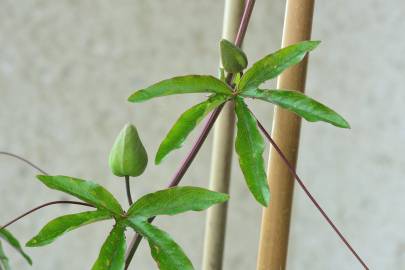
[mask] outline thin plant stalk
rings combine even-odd
[[[4,151],[0,151],[0,155],[3,155],[15,158],[25,163],[35,169],[41,173],[45,175],[49,175],[46,171],[42,169],[38,166],[33,163],[25,158],[16,154]]]
[[[169,187],[177,186],[186,172],[205,141],[208,135],[220,113],[223,107],[224,106],[220,106],[211,113],[209,118],[195,143],[190,151],[175,174],[172,180],[169,185]],[[255,4],[255,0],[245,0],[247,1],[245,5],[244,10],[237,34],[235,40],[235,45],[240,47],[243,41],[250,19],[253,8]],[[137,233],[132,240],[129,246],[126,256],[125,266],[125,270],[127,270],[138,247],[142,236]],[[228,74],[226,80],[229,85],[233,77],[233,74]],[[149,221],[151,222],[155,219],[153,218]]]
[[[273,148],[271,152],[275,151],[279,156],[291,174],[298,182],[304,191],[324,217],[354,255],[361,262],[365,269],[369,269],[367,266],[357,254],[345,238],[313,197],[295,171],[300,126],[300,122],[296,115],[291,115],[280,109],[276,109],[273,132],[277,135],[278,127],[282,130],[286,130],[291,133],[292,128],[294,135],[292,140],[286,139],[282,147],[287,143],[287,146],[291,146],[291,142],[295,144],[295,148],[286,150],[292,150],[286,154],[292,154],[292,163],[275,142],[259,121],[256,122],[260,128],[270,142]],[[211,115],[197,141],[180,167],[169,186],[177,186],[199,151],[224,106],[222,105],[217,108]],[[288,37],[289,31],[286,25],[284,35],[287,39],[283,39],[283,45],[296,42],[296,39],[300,40],[309,38],[312,21],[313,1],[312,2],[312,8],[307,10],[310,14],[305,14],[308,16],[299,17],[300,13],[299,9],[304,7],[299,5],[294,7],[291,13],[298,13],[293,15],[289,15],[289,4],[287,3],[287,18],[291,17],[303,19],[303,22],[298,20],[298,24],[301,26],[308,22],[309,27],[300,30],[292,23],[294,29],[289,40]],[[281,79],[279,81],[279,88],[291,88],[303,90],[305,84],[306,64],[307,58],[303,64],[289,70],[290,73],[286,83]],[[247,0],[237,36],[235,44],[239,47],[242,42],[255,1],[253,0]],[[3,226],[2,229],[10,225],[25,216],[47,206],[55,204],[75,204],[93,207],[93,205],[85,203],[72,201],[54,201],[39,206],[32,209]],[[126,268],[127,268],[142,237],[138,235],[130,249],[132,254],[126,262]],[[132,204],[132,199],[129,182],[129,177],[125,177],[126,190],[129,204]],[[18,158],[44,173],[43,171],[33,164],[26,160],[10,153],[0,152],[0,154],[6,154]],[[226,81],[231,87],[233,75],[228,73]],[[288,215],[287,233],[285,251],[287,250],[289,219]],[[285,257],[283,266],[279,264],[275,267],[285,270]],[[270,157],[270,169],[272,164],[273,154]],[[291,204],[292,192],[290,198],[289,212],[291,209]],[[309,36],[306,38],[299,35],[303,33]],[[222,256],[221,259],[221,265],[215,269],[222,268]],[[277,126],[277,121],[281,122],[280,126]],[[154,217],[148,220],[153,222]],[[285,121],[289,124],[284,125]],[[288,19],[285,24],[288,25]],[[271,265],[269,268],[274,269]]]
[[[296,180],[299,185],[310,200],[325,219],[338,236],[350,251],[365,269],[368,270],[369,268],[363,260],[354,249],[332,220],[323,209],[308,189],[305,184],[302,180],[298,175],[293,165],[289,162],[287,158],[281,150],[276,142],[272,139],[270,135],[261,123],[256,117],[257,124],[260,129],[272,146],[283,161],[286,167]]]
[[[132,199],[130,183],[130,178],[129,176],[125,176],[125,187],[127,196],[128,204],[131,206],[133,203],[133,199]]]
[[[294,178],[282,159],[278,154],[274,147],[271,147],[268,164],[268,180],[272,196],[270,204],[268,208],[264,208],[263,212],[259,245],[259,251],[257,265],[257,270],[280,269],[286,269],[287,254],[291,211],[294,183]],[[314,0],[287,0],[283,33],[282,46],[283,47],[305,40],[309,40],[311,33],[314,3]],[[295,170],[297,159],[301,121],[301,118],[291,112],[276,106],[274,111],[272,132],[271,136],[277,143],[291,165]],[[277,88],[282,89],[292,89],[304,92],[307,66],[307,59],[304,59],[301,63],[285,71],[278,79]]]
[[[3,229],[11,225],[22,218],[30,214],[48,206],[58,204],[69,204],[86,206],[90,207],[94,207],[93,205],[86,203],[78,201],[67,201],[62,200],[58,201],[53,201],[46,203],[40,205],[26,212],[15,218],[9,222],[4,225],[0,227],[0,229]]]
[[[172,187],[177,186],[188,169],[205,141],[217,118],[223,107],[224,106],[220,106],[214,110],[211,114],[197,140],[188,154],[177,171],[176,171],[174,176],[168,187]],[[141,241],[142,237],[140,234],[135,234],[127,250],[125,265],[125,270],[127,270],[138,247]],[[155,218],[151,218],[148,222],[152,222]]]
[[[214,130],[209,189],[215,191],[225,193],[229,193],[230,179],[233,149],[235,119],[234,106],[234,102],[228,102],[224,107],[215,124]],[[227,203],[212,206],[207,212],[202,267],[203,270],[222,270],[225,237],[226,231],[227,209]],[[238,27],[242,17],[245,0],[225,0],[222,38],[232,41],[235,40],[238,31]]]

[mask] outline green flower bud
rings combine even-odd
[[[114,175],[122,177],[125,176],[133,176],[133,177],[141,175],[144,171],[147,165],[148,159],[146,151],[140,139],[137,131],[135,127],[131,124],[127,124],[121,131],[116,139],[109,156],[109,165]]]
[[[221,59],[222,64],[225,70],[230,73],[238,73],[242,71],[247,67],[248,63],[247,58],[245,54],[241,49],[237,47],[232,43],[227,40],[223,39],[222,39],[220,43]]]

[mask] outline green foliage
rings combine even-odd
[[[87,225],[95,222],[112,218],[111,214],[104,210],[98,210],[96,211],[90,211],[62,216],[55,219],[46,224],[36,236],[27,242],[26,246],[31,247],[37,247],[46,245],[51,243],[61,236],[65,233],[73,230],[85,225]]]
[[[282,90],[265,90],[255,89],[257,90],[245,92],[241,95],[245,96],[255,98],[269,102],[278,105],[295,113],[304,118],[308,121],[313,122],[318,121],[322,121],[330,123],[338,127],[345,128],[350,128],[348,122],[342,117],[334,111],[321,103],[301,93],[296,91]]]
[[[261,84],[268,80],[272,79],[279,75],[286,69],[300,62],[308,52],[314,49],[319,45],[320,41],[305,41],[287,47],[279,50],[265,57],[257,62],[250,68],[246,72],[242,77],[237,87],[238,92],[243,92],[248,90],[255,89]]]
[[[264,142],[262,137],[257,128],[256,120],[249,110],[247,106],[241,98],[236,98],[235,109],[237,117],[237,133],[235,147],[237,153],[239,157],[239,164],[245,178],[248,187],[256,200],[264,206],[268,206],[270,195],[264,165],[263,155],[264,149]]]
[[[178,244],[165,232],[148,223],[147,219],[156,215],[173,215],[189,211],[201,211],[215,204],[224,202],[228,200],[229,196],[225,194],[210,191],[206,189],[194,187],[174,187],[145,195],[132,205],[128,212],[128,218],[124,221],[137,232],[147,238],[151,249],[151,253],[158,265],[159,269],[164,270],[181,270],[194,269],[192,264]]]
[[[9,264],[9,260],[4,251],[1,241],[0,242],[0,269],[7,270],[11,270],[11,268]]]
[[[257,128],[255,117],[249,110],[243,99],[246,98],[261,99],[282,107],[295,113],[309,121],[324,121],[339,127],[348,128],[349,124],[338,114],[324,105],[296,91],[276,90],[263,91],[257,88],[263,83],[278,76],[285,70],[302,61],[307,54],[319,45],[320,41],[304,41],[281,49],[263,58],[255,63],[240,77],[240,73],[247,65],[247,57],[241,50],[228,41],[222,40],[220,44],[222,60],[225,70],[231,73],[237,73],[233,81],[235,86],[233,91],[222,82],[211,77],[210,82],[215,80],[215,87],[211,83],[207,86],[206,76],[191,76],[177,77],[155,84],[132,95],[129,100],[135,102],[140,102],[158,96],[181,93],[212,92],[220,93],[228,96],[223,102],[230,100],[236,100],[235,110],[238,118],[237,129],[237,135],[235,147],[239,157],[239,163],[249,189],[258,202],[266,207],[269,202],[270,192],[268,187],[262,154],[264,150],[264,142]],[[155,161],[159,163],[171,151],[181,147],[188,135],[197,125],[200,120],[212,109],[206,101],[191,108],[180,117],[161,144],[157,153]],[[224,73],[221,68],[220,73],[222,81],[224,78]]]
[[[67,232],[85,225],[98,221],[113,218],[119,221],[124,218],[125,214],[121,206],[111,193],[103,187],[93,182],[66,176],[55,176],[39,175],[38,179],[46,185],[47,187],[67,193],[95,206],[98,210],[62,216],[51,221],[39,232],[39,234],[30,240],[26,245],[32,247],[45,245],[51,243],[58,237]],[[101,249],[99,256],[92,269],[95,270],[124,270],[125,244],[125,227],[118,222],[106,240]]]
[[[128,123],[121,131],[116,139],[109,156],[109,165],[114,175],[122,177],[125,176],[131,176],[135,177],[141,175],[144,171],[147,165],[148,160],[147,153],[140,139],[136,127]]]
[[[264,141],[257,127],[257,121],[245,102],[244,98],[260,99],[272,103],[295,113],[309,121],[324,121],[343,128],[348,128],[349,124],[333,110],[299,92],[288,90],[262,90],[258,87],[266,81],[274,78],[286,69],[300,62],[306,54],[318,46],[319,41],[305,41],[282,49],[261,59],[241,75],[247,64],[247,58],[244,52],[226,40],[222,40],[220,45],[222,62],[227,73],[237,73],[231,84],[234,89],[224,82],[224,72],[221,68],[221,80],[208,76],[193,75],[178,77],[162,81],[132,94],[128,100],[132,102],[142,102],[153,98],[175,94],[196,93],[210,93],[208,99],[192,107],[180,116],[161,144],[154,162],[159,163],[172,151],[181,147],[188,136],[207,114],[230,100],[234,100],[237,119],[237,132],[235,148],[239,158],[239,164],[251,193],[261,205],[268,206],[270,197],[263,160]],[[167,233],[147,222],[150,218],[160,215],[174,215],[189,211],[202,211],[215,204],[222,203],[228,200],[228,195],[196,187],[175,187],[148,194],[139,199],[125,212],[117,200],[107,189],[93,182],[66,176],[57,176],[39,175],[38,179],[48,187],[74,196],[96,208],[96,210],[61,216],[47,223],[35,237],[28,241],[27,246],[34,247],[49,244],[65,233],[83,226],[103,220],[114,219],[115,225],[101,248],[98,258],[91,270],[124,270],[126,245],[125,231],[128,226],[148,240],[152,256],[161,270],[194,270],[193,265],[179,245]],[[118,176],[137,176],[143,173],[147,164],[147,154],[135,127],[128,124],[119,134],[110,153],[109,164],[114,174]],[[18,241],[7,231],[2,229],[0,236],[21,253],[31,265],[31,259],[23,251]],[[10,269],[0,241],[0,268]]]
[[[191,132],[201,121],[207,114],[225,102],[229,97],[225,95],[219,94],[215,94],[209,98],[205,101],[194,106],[182,114],[168,133],[165,138],[160,145],[155,158],[155,163],[158,164],[162,161],[167,154],[176,149],[180,148],[187,137]]]
[[[109,210],[113,215],[119,216],[123,214],[123,210],[118,202],[110,192],[103,187],[93,182],[71,177],[65,176],[56,176],[40,175],[36,177],[47,186],[47,187],[67,193],[76,197],[86,202],[91,204],[99,209],[104,210]]]
[[[218,71],[218,76],[221,81],[225,81],[225,72],[224,68],[220,67]]]
[[[129,208],[128,213],[128,217],[137,217],[146,220],[151,217],[159,215],[174,215],[189,211],[199,211],[204,210],[215,204],[224,202],[228,200],[229,196],[226,194],[215,192],[203,188],[195,187],[175,187],[158,191],[157,192],[148,194],[142,197]]]
[[[220,48],[221,58],[222,64],[225,70],[230,73],[238,73],[242,71],[247,67],[248,63],[247,57],[243,51],[231,42],[223,38],[220,42]]]
[[[65,192],[95,206],[98,210],[62,216],[51,221],[43,227],[39,233],[26,244],[31,247],[47,245],[67,232],[88,224],[103,220],[114,218],[116,222],[113,229],[105,241],[100,251],[98,258],[93,266],[92,270],[124,270],[126,242],[124,230],[128,226],[148,239],[153,257],[161,269],[180,270],[193,269],[192,264],[179,246],[171,238],[167,233],[153,226],[147,222],[148,218],[157,215],[173,215],[189,211],[201,211],[215,204],[225,202],[230,196],[196,187],[176,187],[145,195],[135,202],[125,214],[120,205],[110,192],[103,187],[93,182],[66,176],[49,176],[39,175],[39,179],[50,188]]]
[[[131,102],[142,102],[148,100],[152,98],[176,94],[197,93],[213,93],[229,95],[231,94],[231,89],[223,82],[212,76],[189,75],[187,76],[176,77],[159,82],[147,88],[137,91],[127,99]]]
[[[8,230],[4,229],[0,229],[0,238],[7,242],[7,243],[20,253],[29,264],[32,265],[32,261],[30,257],[25,253],[21,246],[19,242]],[[3,267],[7,269],[6,265],[8,264],[8,260],[1,247],[0,248],[0,252],[1,262],[3,263]]]
[[[105,241],[100,251],[98,258],[94,264],[91,270],[124,270],[125,260],[126,241],[125,232],[125,226],[119,223],[114,226],[114,227]]]
[[[193,270],[194,268],[191,262],[180,247],[167,233],[148,223],[148,222],[141,219],[133,218],[127,219],[127,224],[144,237],[148,240],[150,247],[152,256],[156,262],[160,270]]]

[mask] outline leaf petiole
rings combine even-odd
[[[77,201],[67,201],[63,200],[61,201],[53,201],[46,203],[40,205],[26,212],[7,223],[0,228],[0,230],[5,228],[11,225],[22,218],[36,211],[48,206],[58,204],[68,204],[81,205],[91,207],[96,207],[88,203]]]

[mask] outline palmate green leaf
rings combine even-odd
[[[152,225],[146,221],[135,218],[130,218],[125,222],[137,232],[139,233],[148,240],[151,249],[151,253],[158,266],[159,270],[193,270],[194,268],[191,262],[185,254],[181,247],[165,232]]]
[[[239,157],[239,163],[249,189],[257,201],[264,206],[268,206],[270,195],[267,179],[264,166],[263,154],[264,150],[264,141],[257,128],[256,120],[249,110],[243,99],[238,97],[236,100],[235,107],[237,118],[237,133],[235,145],[236,151]]]
[[[65,233],[73,230],[85,225],[87,225],[95,222],[112,218],[112,215],[108,211],[102,210],[98,210],[96,211],[89,211],[75,214],[65,215],[54,219],[45,225],[37,235],[27,242],[26,246],[31,247],[37,247],[46,245],[51,243],[61,236]]]
[[[176,77],[159,82],[153,85],[141,90],[137,91],[128,98],[129,102],[142,102],[148,100],[152,98],[164,96],[177,94],[196,93],[214,93],[228,95],[232,95],[232,90],[223,82],[216,78],[212,76],[200,75],[189,75],[185,76]]]
[[[32,261],[30,257],[24,252],[19,242],[8,230],[4,229],[0,229],[0,238],[4,239],[4,240],[20,253],[30,265],[32,265]]]
[[[229,96],[218,94],[212,96],[207,100],[194,106],[182,114],[168,133],[165,138],[160,145],[155,158],[155,163],[158,164],[172,151],[181,147],[183,143],[191,132],[201,121],[207,114],[216,108],[227,100]]]
[[[265,57],[257,62],[250,68],[246,72],[242,77],[237,87],[238,92],[242,92],[254,89],[256,89],[258,86],[266,81],[276,77],[280,74],[286,69],[300,62],[305,56],[308,52],[316,48],[321,41],[305,41],[284,48],[277,51]]]
[[[125,235],[125,225],[118,223],[114,227],[105,241],[100,251],[98,258],[94,264],[91,270],[123,270],[125,265],[126,238]]]
[[[159,215],[174,215],[188,211],[201,211],[206,209],[215,204],[227,201],[230,197],[226,194],[220,193],[197,187],[173,187],[148,194],[142,197],[133,204],[128,211],[128,217],[136,217],[140,219],[146,220],[151,217]]]
[[[47,187],[67,193],[76,197],[84,201],[93,205],[99,209],[107,210],[116,215],[120,215],[124,212],[122,208],[118,202],[110,192],[100,185],[94,182],[66,176],[56,176],[40,175],[36,177],[47,186]]]
[[[245,53],[231,42],[225,39],[222,39],[220,43],[221,58],[222,64],[225,70],[230,73],[238,73],[242,71],[247,67],[248,63],[248,61]]]
[[[9,263],[9,260],[4,251],[1,241],[0,242],[0,269],[5,270],[11,270]]]
[[[350,128],[350,126],[346,120],[336,112],[319,102],[301,93],[296,91],[286,90],[264,90],[256,89],[256,90],[243,93],[243,96],[251,97],[270,102],[295,113],[302,117],[308,121],[313,122],[318,121],[322,121],[327,122],[338,127],[345,128]]]

